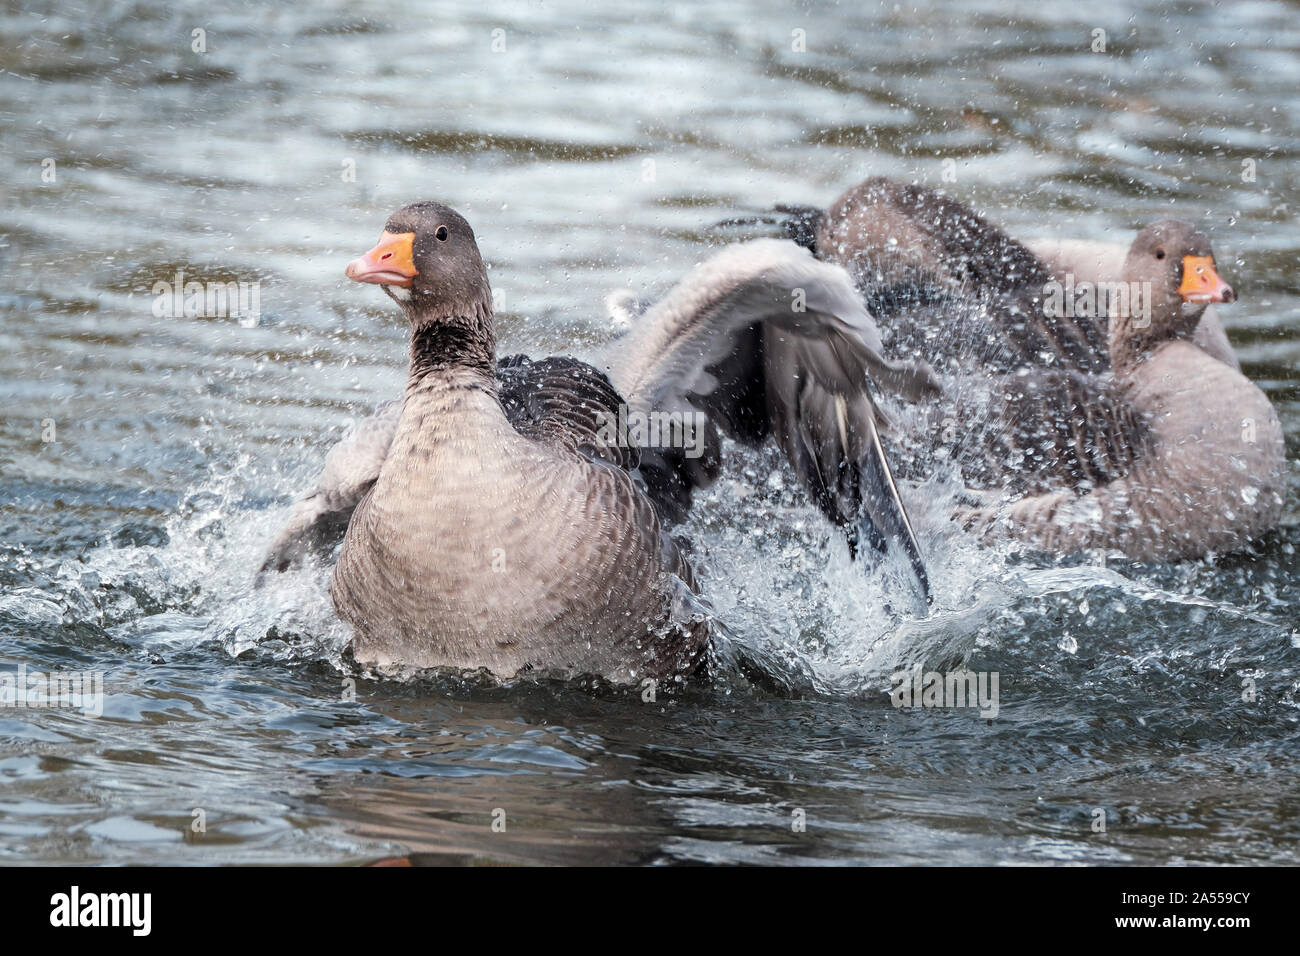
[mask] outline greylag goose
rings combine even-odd
[[[879,414],[868,388],[868,374],[902,392],[920,394],[936,388],[927,366],[883,360],[876,331],[846,274],[786,240],[763,240],[730,249],[703,264],[639,317],[603,362],[606,372],[572,358],[497,358],[488,277],[470,224],[445,205],[419,202],[390,216],[379,244],[346,268],[350,279],[380,285],[411,321],[410,371],[403,400],[386,406],[330,452],[314,491],[299,501],[262,567],[264,572],[284,569],[311,548],[331,545],[346,527],[330,590],[337,611],[352,628],[355,657],[363,663],[488,670],[505,679],[525,671],[553,675],[597,674],[619,683],[687,676],[698,666],[708,642],[707,628],[691,610],[695,578],[668,526],[689,507],[692,489],[709,483],[719,473],[720,431],[754,443],[774,433],[819,505],[859,545],[903,549],[923,589],[925,567],[878,437]],[[642,415],[699,412],[707,416],[701,442],[662,440],[645,448],[613,432],[610,425]],[[806,374],[795,386],[763,379],[761,357],[774,348]],[[793,290],[801,290],[803,310],[791,308]]]
[[[1004,533],[1053,552],[1114,548],[1138,559],[1180,559],[1241,548],[1278,524],[1285,498],[1285,452],[1279,419],[1264,393],[1242,374],[1216,316],[1206,316],[1210,303],[1234,301],[1233,289],[1217,275],[1209,239],[1187,223],[1167,219],[1141,231],[1117,267],[1113,254],[1074,279],[1081,293],[1086,282],[1108,281],[1107,293],[1071,308],[1061,272],[1099,251],[1060,243],[1043,245],[1048,261],[956,201],[921,187],[874,178],[848,191],[826,210],[787,208],[786,233],[822,257],[849,270],[880,323],[891,353],[923,358],[949,376],[945,394],[934,406],[933,434],[948,438],[921,444],[919,459],[931,461],[945,439],[971,484],[1006,496],[960,513],[967,525],[990,535]]]

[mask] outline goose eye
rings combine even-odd
[[[439,226],[435,232],[435,238],[441,241],[447,241],[449,234],[449,232],[446,226]]]
[[[1157,249],[1155,253],[1155,257],[1159,260],[1165,259],[1166,255],[1165,250],[1161,249]]]

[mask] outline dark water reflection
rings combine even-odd
[[[941,521],[921,522],[947,590],[933,623],[895,627],[808,511],[757,456],[718,489],[694,526],[712,597],[741,644],[800,664],[811,683],[793,698],[754,689],[737,675],[651,704],[612,689],[361,680],[347,701],[343,635],[331,619],[320,571],[254,596],[247,579],[270,530],[335,435],[401,387],[404,329],[382,299],[345,282],[341,265],[371,242],[391,208],[420,197],[452,202],[474,222],[500,299],[505,350],[588,354],[613,334],[600,300],[617,286],[659,292],[705,254],[714,221],[782,201],[822,204],[868,173],[941,183],[1017,233],[1123,238],[1157,215],[1203,220],[1242,302],[1225,315],[1245,367],[1279,406],[1293,459],[1300,434],[1300,235],[1293,224],[1300,173],[1300,24],[1293,3],[1223,5],[974,3],[962,10],[853,2],[834,9],[754,3],[511,4],[498,11],[440,3],[333,3],[277,9],[230,3],[67,3],[9,5],[0,16],[0,111],[6,184],[0,206],[0,669],[86,669],[106,674],[104,715],[0,708],[0,859],[8,861],[363,861],[398,852],[497,862],[1295,862],[1300,825],[1297,772],[1298,592],[1294,493],[1286,528],[1249,557],[1175,567],[1027,567],[943,541]],[[999,716],[893,710],[880,687],[900,646],[936,646],[1002,678]],[[152,286],[181,269],[198,278],[261,281],[261,322],[154,316]],[[1107,30],[1107,53],[1088,49],[1097,28]],[[40,441],[44,420],[57,424],[57,444]]]

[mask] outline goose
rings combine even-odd
[[[846,273],[787,240],[765,239],[724,250],[695,269],[660,301],[641,312],[598,367],[570,357],[496,357],[492,300],[486,269],[469,223],[449,206],[425,201],[404,207],[389,217],[379,243],[345,269],[353,281],[377,285],[402,308],[411,326],[409,375],[402,400],[386,404],[329,452],[314,489],[297,502],[262,565],[262,575],[286,569],[311,552],[342,542],[330,583],[335,610],[352,627],[354,656],[361,664],[484,669],[504,680],[523,673],[562,677],[595,674],[617,683],[686,678],[705,660],[710,632],[691,602],[698,583],[671,526],[690,508],[692,491],[713,481],[721,470],[721,433],[753,445],[773,435],[820,507],[860,549],[903,551],[923,595],[927,585],[919,548],[878,435],[885,420],[869,390],[875,379],[906,395],[932,394],[938,385],[927,365],[883,359],[877,332]],[[701,441],[630,441],[611,428],[613,423],[654,413],[704,416]],[[795,384],[764,378],[763,357],[773,350],[804,377]]]
[[[937,437],[961,422],[962,436],[920,442],[918,458],[930,464],[943,449],[959,456],[978,503],[957,509],[963,526],[987,538],[1007,536],[1046,551],[1116,550],[1138,560],[1176,560],[1241,549],[1279,524],[1285,500],[1285,451],[1279,417],[1264,393],[1243,375],[1212,306],[1236,300],[1232,288],[1218,275],[1210,242],[1202,231],[1176,219],[1145,227],[1119,258],[1112,248],[1053,240],[1041,241],[1037,253],[962,204],[933,190],[877,177],[850,189],[825,210],[785,206],[784,234],[851,273],[894,354],[924,358],[949,377],[943,398],[935,404],[929,430]],[[1074,269],[1077,281],[1119,283],[1090,310],[1065,307],[1062,277]],[[1119,291],[1137,294],[1122,302]]]

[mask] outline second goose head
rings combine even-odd
[[[452,364],[493,365],[495,343],[492,325],[492,297],[487,271],[469,223],[457,211],[437,202],[423,202],[405,206],[389,217],[379,241],[372,249],[346,266],[346,275],[355,281],[379,285],[401,307],[412,325],[413,364],[417,366]]]
[[[1111,317],[1111,352],[1118,365],[1137,360],[1164,341],[1178,338],[1190,340],[1208,304],[1235,302],[1235,291],[1217,273],[1212,249],[1208,237],[1189,223],[1170,219],[1151,224],[1140,232],[1129,249],[1124,266],[1124,280],[1131,285],[1136,283],[1141,298],[1129,298],[1132,304],[1140,303],[1142,308],[1115,309]]]

